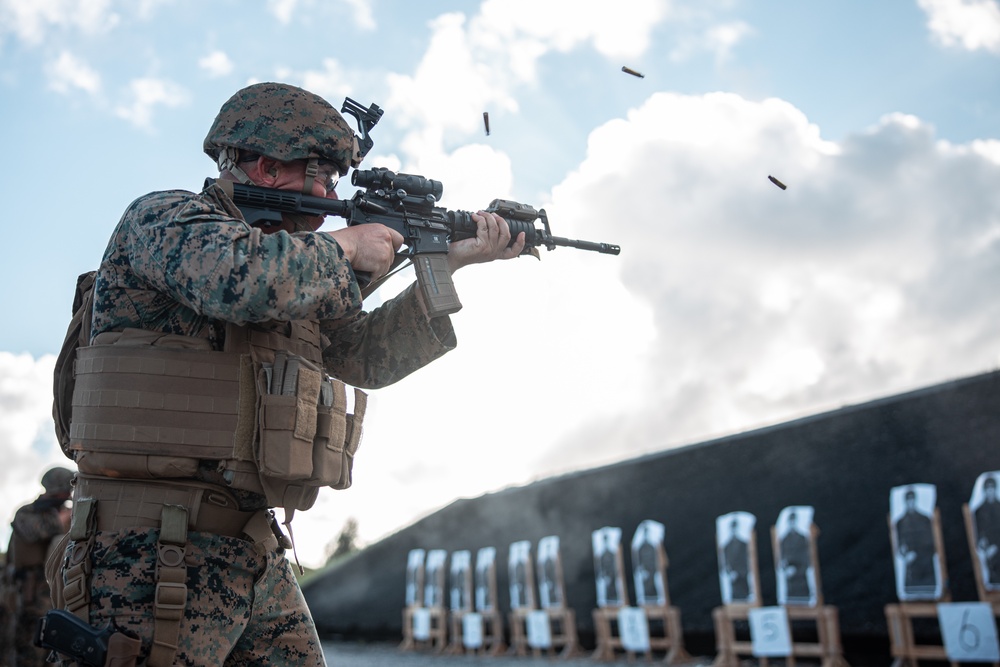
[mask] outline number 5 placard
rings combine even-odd
[[[938,618],[946,654],[949,660],[956,662],[1000,662],[997,630],[991,606],[987,603],[940,603],[938,607]]]
[[[752,644],[752,654],[756,657],[790,656],[792,652],[791,635],[787,612],[784,607],[763,607],[749,610],[749,621]]]

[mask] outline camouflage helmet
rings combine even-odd
[[[60,467],[55,467],[45,472],[41,478],[41,484],[47,494],[54,495],[70,495],[72,492],[71,484],[74,477],[74,473],[66,468]]]
[[[303,89],[287,84],[269,82],[253,84],[238,91],[223,105],[203,143],[204,151],[222,166],[223,162],[220,158],[228,148],[268,157],[284,162],[302,159],[326,160],[335,164],[344,176],[350,167],[360,164],[357,141],[353,131],[338,111],[321,97]]]

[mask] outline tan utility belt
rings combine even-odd
[[[88,517],[96,531],[116,532],[129,529],[160,528],[164,506],[178,506],[187,509],[187,530],[243,539],[248,537],[263,550],[273,550],[282,544],[271,525],[270,515],[266,510],[252,511],[240,511],[235,498],[223,489],[205,484],[155,480],[127,481],[78,475],[76,485],[76,499],[93,498],[93,516]]]

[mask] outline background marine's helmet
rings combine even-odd
[[[56,467],[45,472],[41,478],[41,483],[47,495],[64,495],[68,497],[72,492],[72,481],[74,477],[74,473],[66,468]]]
[[[326,160],[336,165],[342,175],[346,174],[349,168],[360,163],[357,140],[353,131],[338,111],[321,97],[303,89],[287,84],[269,82],[250,85],[234,94],[222,107],[204,141],[203,150],[223,168],[228,148],[268,157],[284,162],[302,159]],[[230,158],[235,162],[235,154]]]

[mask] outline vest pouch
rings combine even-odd
[[[355,387],[354,414],[346,414],[346,424],[343,453],[344,461],[341,470],[340,479],[330,483],[331,487],[337,490],[343,490],[349,488],[352,482],[353,461],[362,436],[363,424],[367,402],[367,393]]]
[[[309,481],[317,486],[327,486],[337,483],[341,478],[345,464],[345,437],[347,430],[346,384],[328,376],[323,379],[320,394],[320,404],[317,409],[317,432],[313,444],[313,474]]]
[[[138,454],[124,454],[116,452],[100,452],[78,451],[76,460],[78,471],[91,475],[140,479],[194,477],[198,471],[198,459],[190,457],[178,457]]]
[[[259,416],[260,433],[258,462],[262,476],[287,481],[303,481],[309,479],[313,472],[313,443],[317,433],[318,405],[323,374],[315,365],[300,357],[289,354],[279,379],[277,374],[278,362],[271,368],[263,367],[257,380],[270,392],[261,392]]]

